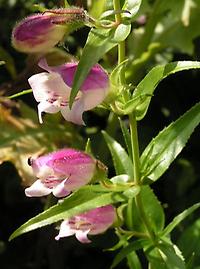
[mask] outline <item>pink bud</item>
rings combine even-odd
[[[59,238],[70,236],[75,234],[76,238],[81,242],[84,243],[88,243],[92,242],[88,239],[87,235],[95,235],[100,234],[106,231],[115,221],[117,217],[116,214],[115,208],[111,205],[106,205],[108,206],[104,206],[97,208],[91,210],[63,221],[61,224],[59,234],[54,238],[57,240],[61,239]]]
[[[85,20],[85,14],[83,9],[77,8],[70,8],[66,9],[49,10],[41,14],[35,14],[28,17],[23,20],[17,24],[13,30],[12,35],[12,43],[15,48],[19,51],[29,53],[46,52],[55,46],[58,42],[62,40],[67,31],[69,33],[70,28],[73,23],[76,23],[76,29],[79,25],[79,24]]]
[[[77,68],[78,63],[67,63],[59,66],[53,67],[49,67],[45,59],[40,59],[39,66],[49,72],[38,73],[29,78],[29,83],[33,91],[34,96],[37,102],[39,102],[38,108],[39,120],[42,124],[42,119],[41,112],[56,113],[60,111],[64,118],[68,121],[78,124],[83,124],[82,115],[84,111],[90,110],[100,104],[105,98],[109,88],[109,79],[107,74],[100,65],[96,65],[92,67],[88,75],[82,85],[70,111],[69,107],[69,103],[68,103],[75,73]]]
[[[91,180],[94,175],[96,171],[96,160],[89,155],[83,152],[73,149],[64,149],[39,157],[35,159],[29,159],[29,163],[31,166],[35,175],[38,179],[28,188],[25,189],[26,196],[33,197],[37,197],[47,195],[52,192],[56,197],[62,197],[66,196],[71,192],[77,189],[86,184]]]

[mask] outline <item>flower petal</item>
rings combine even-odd
[[[71,90],[65,83],[62,78],[58,73],[50,73],[44,72],[42,73],[36,74],[32,76],[28,79],[28,81],[33,91],[34,96],[37,102],[45,101],[49,99],[55,99],[55,100],[59,97],[61,97],[66,100],[69,98]]]
[[[42,112],[52,113],[56,113],[60,111],[60,107],[59,106],[55,106],[55,105],[47,101],[42,101],[44,102],[39,103],[38,108],[38,113],[39,121],[42,125],[43,121],[42,118]]]
[[[84,112],[85,111],[90,110],[94,108],[98,105],[102,103],[106,96],[106,90],[100,89],[92,89],[94,90],[89,90],[84,92],[82,96],[80,101],[83,105]]]
[[[105,71],[100,65],[97,64],[92,67],[90,71],[80,88],[80,91],[84,92],[88,90],[99,89],[107,90],[109,87],[109,80],[108,75]],[[78,62],[70,62],[57,66],[49,66],[45,58],[43,58],[39,61],[38,65],[43,69],[49,72],[54,72],[59,73],[66,85],[71,88],[72,87],[74,78],[78,64]]]
[[[54,238],[57,240],[58,240],[63,237],[67,237],[75,234],[76,230],[72,229],[68,221],[69,220],[66,220],[62,222],[60,226],[59,234]]]
[[[31,197],[36,197],[45,196],[51,193],[51,189],[47,188],[42,182],[41,180],[36,180],[31,186],[25,189],[25,192],[26,196]]]
[[[84,230],[77,230],[75,234],[76,237],[78,241],[80,241],[82,243],[91,243],[91,239],[90,241],[87,236],[90,230],[82,231]]]
[[[84,125],[83,118],[82,120],[82,115],[84,111],[84,105],[82,101],[82,99],[77,100],[79,101],[75,101],[73,105],[71,110],[70,111],[69,106],[64,106],[66,107],[61,108],[61,113],[66,120],[70,122],[72,122],[79,125]]]
[[[70,193],[69,189],[68,191],[67,188],[67,187],[65,183],[66,183],[67,179],[64,180],[54,188],[53,189],[52,193],[53,193],[54,196],[59,198],[68,196]]]

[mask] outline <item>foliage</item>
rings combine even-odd
[[[2,41],[0,48],[1,87],[0,108],[0,170],[6,179],[8,171],[4,172],[4,165],[12,164],[16,169],[10,177],[14,179],[18,173],[21,183],[20,190],[32,184],[36,179],[32,169],[27,163],[29,157],[37,157],[51,151],[65,147],[84,150],[95,159],[97,173],[89,184],[80,188],[61,200],[51,196],[35,200],[40,201],[36,211],[21,220],[9,232],[10,244],[18,240],[24,241],[25,235],[18,239],[13,239],[29,232],[35,233],[45,230],[45,226],[58,223],[95,208],[112,204],[116,207],[117,219],[113,226],[111,240],[98,241],[98,236],[94,237],[92,246],[110,250],[114,259],[101,267],[115,267],[139,269],[145,268],[160,269],[191,269],[200,267],[199,258],[199,241],[200,225],[198,216],[200,187],[198,182],[199,164],[199,142],[195,139],[199,131],[200,115],[199,95],[194,81],[198,79],[200,65],[198,48],[200,32],[198,25],[200,5],[197,0],[164,1],[160,0],[151,1],[147,0],[63,1],[40,1],[39,5],[34,1],[0,1],[0,6],[5,14],[15,14],[10,24],[8,17],[3,18],[1,31]],[[42,71],[37,65],[39,58],[47,58],[49,66],[57,66],[67,62],[79,61],[72,83],[68,108],[73,108],[79,98],[81,86],[87,79],[92,67],[98,63],[104,67],[109,80],[109,91],[103,102],[96,109],[84,113],[85,126],[77,126],[66,121],[57,114],[45,115],[45,123],[39,125],[33,97],[27,81],[29,77]],[[10,35],[15,23],[24,17],[37,11],[54,17],[59,16],[59,24],[63,24],[60,13],[55,13],[50,9],[61,8],[72,8],[79,5],[83,6],[81,28],[60,40],[56,47],[44,52],[27,55],[15,51],[10,44]],[[0,254],[10,250],[4,246],[6,240],[3,236],[0,240]],[[77,14],[73,14],[71,23],[79,23]],[[12,193],[6,196],[2,203],[12,200]],[[76,243],[70,242],[69,247],[76,249]],[[44,101],[54,103],[50,98]],[[109,232],[102,237],[109,238]],[[94,263],[86,267],[93,268]],[[14,210],[7,210],[12,215]],[[15,210],[19,211],[19,203]],[[27,199],[23,204],[29,204]]]

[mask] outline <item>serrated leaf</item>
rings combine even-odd
[[[187,262],[187,269],[191,269],[196,268],[195,265],[197,266],[199,264],[200,254],[200,219],[197,219],[192,225],[182,231],[179,239],[178,240],[177,244],[183,253],[184,256]]]
[[[179,249],[178,250],[177,246],[165,243],[160,243],[159,245],[149,252],[148,251],[146,252],[147,256],[152,268],[155,269],[185,269],[185,265],[184,260]]]
[[[133,180],[133,165],[128,155],[123,147],[115,140],[105,132],[103,131],[102,133],[111,153],[115,169],[117,175],[124,174],[128,174]]]
[[[166,128],[162,131],[151,141],[142,154],[141,159],[141,166],[142,174],[146,177],[153,181],[155,181],[167,170],[169,166],[174,160],[184,147],[190,136],[194,130],[196,126],[200,123],[200,103],[198,103],[194,106],[181,117],[179,119],[172,123]]]
[[[146,215],[152,228],[156,233],[163,230],[165,221],[165,217],[162,206],[153,192],[154,191],[150,188],[151,187],[146,185],[141,187],[140,194],[144,209]],[[133,217],[132,223],[133,229],[137,231],[146,232],[146,228],[145,227],[141,221],[140,215],[138,211],[137,207],[133,201],[132,210],[132,219]]]
[[[122,193],[102,192],[98,192],[92,191],[92,186],[86,186],[63,200],[61,203],[59,203],[33,218],[29,220],[21,226],[11,235],[9,241],[20,235],[28,232],[56,222],[60,220],[66,219],[81,213],[97,207],[104,206],[110,204],[114,204],[120,202],[125,202],[128,198]],[[137,195],[137,189],[134,195]]]
[[[120,250],[120,251],[115,257],[111,266],[111,269],[115,268],[120,262],[130,254],[135,251],[140,249],[144,246],[146,241],[144,240],[138,240],[128,244],[127,246]]]
[[[143,99],[146,95],[146,100],[142,100],[144,101],[136,107],[136,112],[137,120],[140,120],[145,116],[149,106],[151,99],[153,95],[154,91],[161,80],[172,74],[185,70],[194,69],[200,68],[200,62],[194,61],[181,61],[177,62],[173,62],[165,65],[158,66],[153,68],[137,86],[133,93],[132,99],[142,98]]]
[[[161,236],[165,236],[170,233],[171,233],[172,230],[178,225],[187,217],[191,214],[197,209],[200,207],[200,203],[197,203],[185,210],[174,218],[172,222],[169,224],[167,226],[161,234]]]
[[[106,53],[111,49],[117,45],[117,41],[116,43],[113,38],[114,36],[114,31],[109,29],[91,29],[91,30],[88,36],[85,47],[83,49],[82,56],[78,65],[74,79],[72,88],[70,96],[70,108],[78,92],[80,87],[84,81],[89,72],[93,65],[97,63],[101,58]]]

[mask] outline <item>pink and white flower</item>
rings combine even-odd
[[[87,235],[95,235],[100,234],[106,231],[115,221],[117,217],[116,214],[115,208],[111,205],[106,205],[108,206],[104,206],[90,210],[86,212],[65,220],[61,223],[59,234],[55,237],[56,241],[63,237],[72,236],[70,235],[75,235],[78,240],[83,243],[88,243],[92,242],[88,239]]]
[[[78,22],[83,22],[85,19],[85,14],[83,9],[79,8],[70,8],[66,9],[59,9],[49,10],[41,14],[35,14],[27,17],[17,24],[14,28],[12,34],[12,43],[15,48],[21,52],[30,53],[46,52],[55,46],[58,42],[62,40],[65,34],[70,31],[71,24],[75,22],[78,28]]]
[[[96,171],[96,160],[89,155],[83,152],[73,149],[64,149],[39,157],[35,159],[30,158],[29,163],[31,166],[35,175],[38,179],[29,187],[25,189],[26,196],[31,197],[38,197],[46,195],[53,193],[54,196],[59,197],[65,197],[73,191],[88,183],[92,178]]]
[[[107,73],[97,64],[93,66],[85,80],[82,85],[74,102],[71,111],[69,105],[69,99],[73,82],[74,77],[77,67],[78,63],[67,63],[59,66],[53,67],[49,66],[44,58],[39,61],[39,66],[48,72],[36,74],[29,78],[29,83],[33,91],[34,96],[37,102],[39,102],[38,106],[39,122],[42,123],[42,112],[52,113],[56,113],[60,111],[64,118],[68,121],[78,124],[84,124],[82,117],[83,112],[87,111],[92,109],[101,103],[105,98],[109,88],[109,79]]]

